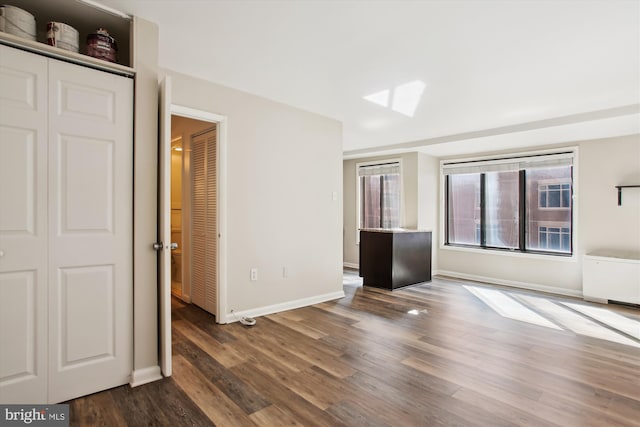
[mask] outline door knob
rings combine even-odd
[[[157,243],[153,243],[152,248],[157,251],[161,251],[163,248],[163,242],[155,242]]]
[[[168,249],[173,250],[177,249],[178,247],[178,243],[173,242],[168,245]]]

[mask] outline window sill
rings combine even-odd
[[[546,261],[557,262],[568,262],[573,263],[577,262],[577,256],[575,252],[571,255],[559,255],[543,254],[514,251],[504,250],[478,248],[448,245],[440,244],[440,250],[473,253],[480,255],[503,256]]]

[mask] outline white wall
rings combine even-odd
[[[433,231],[432,239],[436,239],[437,233],[438,215],[437,204],[432,203],[432,199],[437,199],[438,190],[437,181],[439,170],[439,163],[435,158],[416,152],[394,155],[347,160],[343,162],[344,192],[344,239],[343,248],[345,265],[356,266],[359,262],[359,247],[356,243],[358,226],[357,209],[357,190],[356,167],[357,163],[393,159],[401,159],[402,176],[401,201],[401,221],[400,226],[403,228]],[[435,264],[435,252],[431,261]]]
[[[640,185],[640,135],[627,137],[580,143],[580,216],[579,221],[582,253],[589,253],[600,250],[620,250],[640,254],[640,188],[622,190],[622,206],[617,206],[617,192],[614,185]]]
[[[432,230],[432,268],[433,274],[437,274],[438,266],[438,253],[437,246],[440,238],[439,217],[439,202],[438,198],[439,190],[439,159],[418,152],[417,157],[418,162],[417,177],[418,184],[417,189],[417,228],[421,230]]]
[[[521,254],[507,255],[486,251],[438,248],[438,268],[440,273],[503,284],[533,288],[580,296],[582,291],[582,255],[599,249],[632,251],[640,254],[640,196],[637,189],[627,190],[622,197],[627,196],[622,206],[618,207],[615,185],[640,183],[640,136],[631,136],[572,143],[565,146],[578,146],[578,164],[576,204],[578,210],[574,225],[577,238],[574,259],[548,256],[533,256]]]
[[[161,78],[166,74],[172,77],[174,104],[227,116],[227,238],[228,309],[235,312],[263,312],[265,307],[276,306],[280,307],[339,294],[342,290],[342,130],[339,122],[256,96],[168,70],[161,70]],[[250,268],[258,268],[258,281],[250,281]],[[288,268],[288,277],[283,277],[283,267]]]

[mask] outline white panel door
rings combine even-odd
[[[0,404],[19,403],[45,403],[47,398],[47,320],[45,315],[47,311],[47,178],[46,174],[47,156],[46,128],[47,124],[47,59],[5,46],[0,46]]]
[[[49,152],[48,161],[49,183],[49,375],[49,402],[59,402],[127,383],[132,370],[132,223],[133,81],[127,78],[93,70],[54,60],[49,60]]]

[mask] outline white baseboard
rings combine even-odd
[[[610,300],[601,298],[588,296],[584,295],[583,298],[585,301],[599,303],[604,304],[608,304]]]
[[[224,323],[231,323],[239,321],[243,317],[257,317],[275,313],[308,306],[332,300],[343,298],[345,295],[343,291],[337,291],[339,292],[334,292],[282,303],[237,312],[229,313],[225,316]]]
[[[131,377],[130,386],[135,387],[155,381],[163,378],[161,372],[160,366],[153,366],[141,369],[132,371]]]
[[[562,288],[538,284],[525,282],[506,280],[458,272],[439,270],[436,274],[443,276],[447,276],[455,278],[487,283],[523,289],[531,290],[566,296],[582,298],[582,293],[581,291]]]

